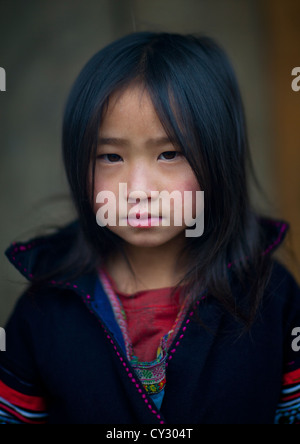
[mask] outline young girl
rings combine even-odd
[[[288,228],[286,223],[261,217],[254,212],[249,201],[246,172],[251,169],[242,103],[235,76],[224,52],[210,38],[145,32],[126,36],[98,52],[82,70],[68,98],[63,125],[63,151],[65,168],[79,219],[55,233],[11,246],[6,253],[9,259],[30,282],[28,289],[21,297],[6,327],[6,351],[0,353],[0,416],[3,423],[196,424],[300,423],[300,312],[300,291],[291,275],[273,256],[274,250],[282,243]],[[192,233],[204,213],[204,231]]]

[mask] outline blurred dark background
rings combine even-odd
[[[68,92],[80,69],[94,53],[113,40],[133,31],[150,30],[189,33],[204,33],[214,38],[226,49],[236,70],[245,104],[252,156],[258,178],[265,192],[264,197],[252,186],[251,192],[254,205],[261,212],[290,221],[292,228],[288,243],[300,260],[300,137],[300,94],[291,89],[291,70],[300,64],[300,0],[178,0],[26,0],[0,0],[0,66],[6,70],[6,92],[0,92],[0,192],[1,214],[0,247],[2,253],[13,240],[26,240],[40,231],[45,224],[61,224],[75,217],[68,196],[68,189],[61,161],[61,124],[64,105]],[[4,324],[26,283],[0,253],[0,326]],[[299,266],[282,252],[282,258],[300,282]]]

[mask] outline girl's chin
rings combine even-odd
[[[126,244],[137,247],[144,248],[150,248],[159,247],[164,245],[168,243],[178,242],[179,239],[185,238],[185,232],[182,228],[179,232],[176,226],[177,230],[173,234],[170,230],[170,227],[157,228],[153,227],[135,227],[133,228],[129,227],[130,231],[128,233],[128,227],[120,227],[117,229],[113,226],[112,232],[120,237]]]

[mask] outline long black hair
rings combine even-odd
[[[94,172],[99,128],[110,97],[115,92],[135,83],[142,84],[149,94],[165,131],[180,147],[195,174],[201,188],[205,193],[205,232],[200,238],[186,238],[184,256],[188,261],[187,273],[182,281],[195,298],[204,288],[230,312],[250,326],[262,297],[264,289],[270,275],[271,265],[267,256],[261,254],[262,236],[258,218],[251,206],[247,183],[247,174],[251,166],[243,106],[239,89],[233,69],[223,49],[213,40],[205,36],[183,35],[166,33],[140,32],[128,35],[114,42],[100,51],[91,58],[80,73],[71,91],[66,105],[63,124],[63,158],[73,200],[78,214],[80,233],[74,250],[80,251],[80,255],[74,255],[68,265],[79,271],[88,266],[92,267],[111,252],[122,249],[121,239],[107,228],[102,228],[97,225],[92,203],[94,199],[92,186],[89,181],[89,168]],[[241,309],[233,297],[231,283],[233,274],[245,288],[248,298],[246,311]]]

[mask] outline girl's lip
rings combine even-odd
[[[161,218],[161,216],[153,215],[152,215],[149,213],[146,212],[142,213],[138,212],[134,214],[132,214],[129,216],[128,217],[129,220],[145,220],[150,219]]]
[[[131,226],[136,227],[148,227],[157,226],[161,225],[159,224],[162,219],[161,215],[157,217],[146,214],[145,216],[139,218],[139,219],[136,217],[129,217],[128,216],[127,221]]]
[[[152,215],[146,212],[142,213],[141,212],[137,212],[133,217],[134,219],[145,220],[151,218],[149,219],[156,217],[160,217],[158,216],[150,216]]]

